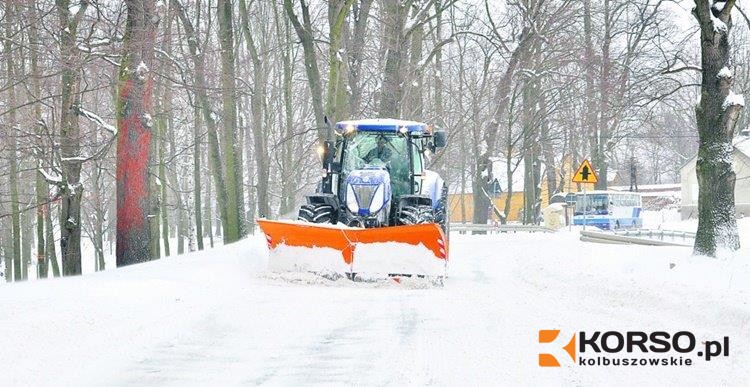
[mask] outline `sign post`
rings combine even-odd
[[[592,165],[588,159],[585,159],[578,168],[572,178],[572,182],[577,183],[583,183],[583,200],[584,204],[582,212],[583,212],[583,229],[586,230],[587,218],[587,205],[586,184],[594,183],[594,184],[598,182],[598,178],[594,169]]]

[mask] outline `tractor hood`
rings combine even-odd
[[[346,177],[346,206],[351,213],[361,216],[367,216],[376,214],[389,204],[391,196],[391,186],[389,173],[383,167],[369,167],[367,168],[353,171]]]

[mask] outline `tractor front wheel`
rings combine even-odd
[[[399,224],[406,225],[433,223],[435,222],[435,216],[432,207],[428,205],[416,205],[414,206],[406,206],[402,207],[399,216]]]
[[[299,212],[298,216],[298,220],[299,220],[311,223],[333,223],[334,215],[334,210],[332,206],[324,204],[318,205],[305,204],[301,206]]]

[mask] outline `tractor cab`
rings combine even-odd
[[[337,143],[337,157],[341,164],[341,171],[334,181],[335,190],[338,194],[340,202],[345,201],[345,180],[354,171],[367,169],[372,170],[385,170],[389,174],[392,191],[395,197],[399,197],[404,194],[410,194],[414,191],[411,186],[412,176],[421,176],[421,168],[417,170],[414,164],[422,165],[422,153],[414,154],[409,158],[410,148],[418,149],[416,145],[409,146],[410,139],[405,135],[397,133],[384,133],[360,131],[355,131],[344,135]],[[413,159],[416,163],[411,162]]]

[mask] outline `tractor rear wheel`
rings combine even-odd
[[[311,223],[332,223],[333,218],[334,214],[334,210],[332,206],[324,204],[318,205],[305,204],[301,206],[299,212],[298,216],[298,220],[299,220]]]

